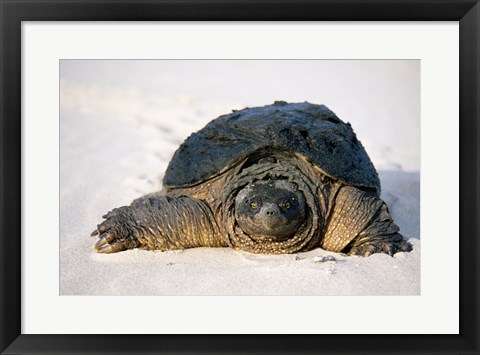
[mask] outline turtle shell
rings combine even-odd
[[[316,165],[329,176],[350,185],[368,188],[380,191],[380,184],[377,173],[365,150],[349,124],[342,121],[325,106],[308,103],[289,103],[278,101],[273,104],[262,107],[248,108],[223,115],[213,120],[202,129],[188,137],[175,153],[166,171],[163,183],[167,187],[185,187],[195,185],[217,175],[255,152],[264,150],[273,151],[288,151],[302,155],[310,163]]]

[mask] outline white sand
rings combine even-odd
[[[288,90],[272,86],[269,95],[234,90],[227,96],[229,82],[239,79],[243,72],[231,69],[232,62],[214,75],[205,68],[185,73],[186,64],[177,68],[170,65],[166,71],[161,71],[165,63],[151,61],[147,67],[130,62],[82,62],[62,62],[61,102],[60,213],[60,294],[66,295],[420,295],[420,255],[419,146],[418,87],[405,79],[405,71],[418,81],[416,65],[393,61],[376,65],[360,63],[359,75],[347,78],[354,84],[336,89],[336,96],[350,98],[337,107],[324,100],[314,99],[332,94],[320,91],[323,85],[307,81],[308,91],[289,94]],[[159,252],[134,250],[108,255],[94,253],[93,246],[95,239],[88,235],[101,220],[101,215],[115,207],[129,204],[134,198],[160,189],[162,176],[173,152],[190,133],[201,128],[210,120],[233,109],[272,103],[276,99],[325,103],[343,119],[351,123],[379,171],[382,184],[382,195],[402,233],[414,246],[412,253],[398,253],[394,257],[378,254],[367,257],[348,257],[318,249],[294,255],[258,255],[221,248],[200,248],[181,251]],[[362,78],[369,73],[370,99],[362,94],[356,99],[354,93],[362,92]],[[314,263],[314,257],[333,254],[337,262]],[[357,113],[353,120],[338,112]],[[369,115],[362,113],[362,101],[369,110]],[[245,69],[245,63],[240,63],[238,68]],[[210,88],[204,93],[199,86]],[[247,69],[253,71],[251,62]]]

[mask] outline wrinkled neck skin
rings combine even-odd
[[[306,250],[318,245],[323,225],[323,217],[319,207],[326,204],[319,201],[317,190],[324,184],[319,179],[318,174],[312,170],[308,171],[310,165],[292,154],[285,153],[265,154],[250,157],[234,170],[227,185],[228,189],[225,193],[223,208],[224,224],[227,228],[228,244],[234,248],[255,253],[289,253]]]

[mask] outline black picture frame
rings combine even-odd
[[[1,155],[0,214],[1,241],[0,274],[1,289],[0,310],[0,349],[3,354],[98,354],[102,353],[143,354],[266,354],[329,353],[398,354],[409,353],[478,354],[479,350],[479,243],[478,239],[479,165],[480,8],[479,0],[261,0],[257,1],[245,0],[124,0],[120,1],[62,0],[0,0],[1,41],[0,46],[1,59],[0,66],[1,85],[0,108]],[[154,21],[246,21],[459,21],[460,37],[460,206],[460,306],[459,311],[460,331],[458,335],[135,335],[43,335],[21,334],[21,193],[22,172],[21,165],[21,21],[142,21]],[[358,315],[369,317],[368,313]]]

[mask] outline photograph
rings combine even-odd
[[[223,60],[63,59],[59,61],[60,192],[59,295],[204,296],[421,296],[420,185],[420,113],[421,61],[416,59],[320,60]]]
[[[417,354],[478,354],[480,349],[478,232],[479,176],[480,0],[268,1],[142,1],[48,0],[24,1],[0,0],[0,68],[1,200],[0,266],[1,301],[0,354]]]

